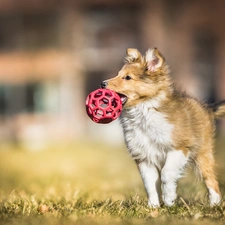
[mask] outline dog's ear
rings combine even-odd
[[[147,65],[147,69],[152,72],[156,71],[162,66],[165,61],[165,59],[161,53],[159,52],[157,48],[151,48],[153,49],[149,49],[146,53],[146,57],[145,55]]]
[[[126,55],[125,60],[127,63],[140,62],[142,57],[140,52],[136,49],[132,48],[128,48],[126,52]]]

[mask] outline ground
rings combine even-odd
[[[154,224],[170,225],[178,224],[194,224],[198,225],[225,224],[225,201],[219,206],[209,208],[207,201],[207,193],[203,183],[188,175],[179,182],[178,193],[178,199],[176,205],[170,208],[164,206],[157,210],[150,209],[147,205],[147,198],[139,175],[136,166],[127,153],[124,146],[110,146],[92,142],[87,140],[80,140],[78,143],[55,145],[40,151],[31,151],[21,146],[15,146],[2,144],[0,147],[0,224],[40,225],[63,224],[69,225],[72,224],[116,224]],[[218,139],[217,142],[216,159],[218,163],[218,174],[221,191],[223,196],[225,196],[225,167],[224,163],[225,155],[225,141]]]

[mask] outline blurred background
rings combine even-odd
[[[69,201],[81,197],[91,199],[125,199],[135,195],[147,200],[144,188],[135,164],[125,149],[122,131],[118,120],[106,125],[93,123],[86,114],[85,101],[88,94],[100,86],[101,81],[115,76],[122,67],[127,47],[138,48],[143,55],[151,47],[156,47],[164,54],[171,69],[173,78],[179,88],[208,103],[225,99],[225,0],[188,0],[57,0],[0,0],[0,207],[5,211],[5,201],[14,202],[32,202],[34,210],[41,201],[48,205],[49,201],[58,202],[61,198]],[[218,177],[223,197],[225,192],[225,150],[225,118],[219,122],[216,144],[216,160],[218,168]],[[207,202],[207,193],[204,185],[198,185],[192,177],[186,177],[178,187],[178,194],[188,201]],[[13,205],[8,210],[17,213]],[[24,205],[20,211],[24,215]]]
[[[51,142],[78,140],[85,138],[113,144],[121,144],[123,140],[122,132],[118,120],[108,125],[101,125],[93,123],[87,116],[85,110],[85,100],[88,93],[98,88],[102,80],[115,76],[122,66],[126,48],[130,47],[137,48],[144,54],[149,47],[158,47],[165,56],[172,70],[172,75],[179,87],[200,99],[210,103],[216,101],[225,99],[225,27],[224,23],[225,9],[225,2],[221,0],[208,1],[202,0],[195,1],[165,0],[145,0],[139,1],[131,0],[14,0],[0,0],[0,142],[20,143],[31,149],[41,149]],[[219,134],[225,134],[225,123],[221,123]]]

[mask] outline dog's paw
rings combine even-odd
[[[209,189],[209,194],[210,206],[212,207],[220,204],[221,202],[221,198],[220,194],[219,194],[212,189]]]
[[[176,200],[176,195],[172,196],[165,196],[167,197],[163,196],[163,201],[165,205],[166,206],[170,207],[174,205]]]
[[[152,200],[149,200],[148,202],[148,206],[151,208],[155,208],[153,209],[158,208],[160,207],[160,205],[159,200],[154,200],[156,201]]]
[[[175,204],[175,200],[173,200],[167,199],[169,200],[165,200],[164,203],[166,206],[171,207]]]

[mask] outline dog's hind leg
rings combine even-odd
[[[145,187],[146,191],[148,195],[148,205],[153,208],[155,208],[160,207],[159,196],[159,192],[158,188],[159,184],[159,173],[157,167],[153,165],[150,165],[146,162],[142,162],[137,164]]]
[[[206,185],[209,192],[209,198],[210,206],[213,206],[219,204],[221,201],[221,197],[219,188],[214,169],[215,165],[212,148],[211,147],[208,151],[204,150],[205,151],[201,151],[196,160],[196,164],[198,169],[204,180]]]

